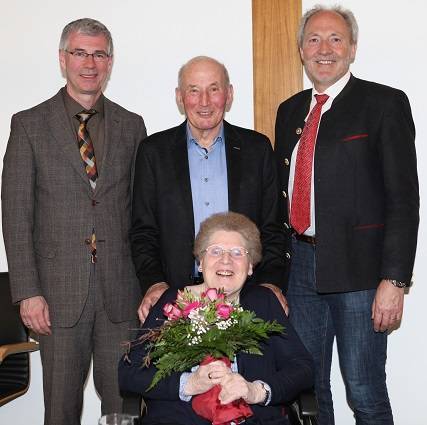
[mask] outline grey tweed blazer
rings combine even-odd
[[[146,135],[145,125],[141,117],[105,99],[105,142],[104,154],[95,192],[91,189],[66,112],[61,92],[34,108],[15,114],[12,118],[10,136],[4,160],[2,179],[2,223],[8,263],[13,301],[18,302],[23,299],[42,294],[48,302],[52,325],[68,327],[74,325],[81,315],[88,293],[90,267],[90,246],[86,243],[94,227],[97,235],[97,256],[96,273],[97,287],[101,288],[106,311],[113,323],[134,319],[141,295],[132,260],[128,236],[130,225],[131,192],[134,160],[139,143]]]

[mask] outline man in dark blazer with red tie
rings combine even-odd
[[[131,188],[133,164],[139,144],[146,134],[143,119],[104,97],[102,92],[110,73],[113,61],[113,44],[110,32],[103,24],[93,19],[85,18],[71,22],[63,29],[59,49],[59,63],[68,83],[55,96],[32,108],[15,114],[12,119],[10,136],[4,160],[2,180],[2,203],[3,229],[13,302],[20,304],[21,316],[26,326],[39,335],[42,364],[45,407],[45,425],[80,425],[84,387],[92,359],[94,383],[101,400],[102,414],[122,411],[122,401],[119,391],[116,367],[123,350],[121,343],[130,338],[129,329],[137,326],[136,311],[141,295],[132,261],[128,234],[131,221]],[[83,132],[78,118],[82,116],[91,116]],[[93,152],[83,158],[82,150],[85,146]]]
[[[350,74],[349,68],[355,57],[357,42],[357,23],[352,13],[339,7],[331,8],[318,6],[306,12],[301,22],[298,38],[301,57],[307,74],[313,84],[313,89],[302,91],[281,104],[277,114],[275,151],[283,193],[282,214],[292,251],[289,285],[287,296],[290,308],[290,319],[315,361],[316,389],[320,407],[319,425],[334,424],[330,377],[333,342],[336,338],[340,364],[349,403],[354,412],[357,423],[370,424],[394,424],[387,391],[385,373],[387,330],[395,328],[402,319],[404,288],[410,285],[415,255],[419,217],[419,202],[415,147],[415,130],[408,99],[402,91],[356,78]],[[305,122],[312,122],[312,114],[321,97],[325,102],[321,107],[321,115],[315,124],[311,162],[306,162],[303,154],[307,138]]]
[[[280,288],[285,284],[286,256],[283,231],[279,221],[279,189],[272,148],[267,137],[257,132],[232,125],[223,120],[226,110],[231,107],[234,92],[225,66],[214,59],[202,56],[191,59],[180,69],[176,94],[177,104],[188,118],[181,125],[152,135],[140,146],[135,163],[131,240],[133,257],[138,277],[145,296],[138,312],[143,322],[149,310],[157,301],[166,288],[187,285],[190,281],[199,282],[201,278],[195,264],[193,253],[193,243],[201,222],[211,214],[230,210],[246,215],[259,226],[263,248],[263,261],[256,269],[252,281],[269,285],[281,299]]]

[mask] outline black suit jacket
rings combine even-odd
[[[271,403],[267,406],[251,405],[255,418],[254,423],[269,425],[286,423],[283,417],[283,404],[290,402],[303,390],[311,388],[313,384],[313,366],[311,357],[304,347],[285,315],[275,295],[267,288],[252,285],[243,289],[240,295],[240,303],[243,308],[254,311],[258,317],[271,321],[275,320],[285,327],[284,334],[271,336],[267,342],[261,345],[263,356],[241,353],[237,355],[238,372],[248,381],[259,379],[269,384],[272,391]],[[145,355],[145,348],[143,344],[136,344],[130,353],[130,363],[122,360],[119,365],[119,383],[122,391],[129,391],[142,394],[147,406],[147,413],[144,419],[144,424],[172,423],[186,425],[204,425],[210,423],[194,413],[190,402],[181,401],[179,397],[179,382],[181,373],[175,373],[159,382],[152,390],[145,392],[157,369],[152,365],[148,368],[141,368],[142,360]],[[162,296],[159,301],[152,309],[144,325],[145,329],[158,327],[165,318],[162,311],[164,305],[175,300],[177,293],[176,289],[170,288]]]
[[[330,110],[323,114],[319,128],[314,159],[315,212],[316,240],[316,281],[319,292],[340,292],[376,288],[383,277],[407,282],[411,280],[416,247],[419,218],[419,201],[415,146],[415,129],[407,96],[400,90],[352,77],[334,101]],[[296,129],[304,127],[304,120],[308,113],[311,97],[311,90],[306,90],[297,94],[281,104],[277,114],[275,155],[277,160],[282,188],[287,193],[291,154],[300,137]],[[289,238],[291,233],[288,223],[288,200],[283,198],[282,211]]]
[[[133,200],[133,213],[131,235],[132,253],[138,277],[144,293],[153,283],[165,281],[172,287],[187,285],[194,270],[193,244],[195,236],[191,187],[188,160],[186,129],[186,121],[179,126],[150,136],[141,144],[136,158]],[[224,122],[224,127],[228,180],[228,195],[224,187],[224,196],[228,196],[229,210],[244,214],[256,223],[260,230],[263,249],[263,262],[257,267],[252,281],[265,282],[283,286],[286,266],[284,252],[284,235],[279,219],[279,187],[272,149],[267,137],[254,131],[234,126]]]

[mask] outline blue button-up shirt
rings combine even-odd
[[[224,130],[222,125],[218,136],[208,150],[199,145],[192,135],[190,128],[187,123],[187,139],[188,155],[192,197],[194,218],[195,234],[199,232],[200,223],[213,214],[228,211],[228,190],[227,169],[225,145]]]

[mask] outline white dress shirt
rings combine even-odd
[[[326,89],[323,93],[319,93],[313,86],[312,93],[312,98],[308,114],[305,119],[305,122],[317,102],[315,96],[317,94],[325,94],[329,96],[328,100],[324,104],[321,111],[321,116],[330,109],[334,100],[343,89],[350,79],[351,74],[349,70],[344,76],[331,86]],[[304,233],[306,236],[315,236],[315,205],[314,201],[315,197],[314,178],[314,159],[312,165],[310,206],[310,225]],[[292,203],[292,197],[295,172],[295,167],[298,149],[300,144],[299,140],[292,153],[290,165],[290,172],[288,184],[289,207],[291,211]],[[320,125],[321,118],[320,117],[319,124]]]

